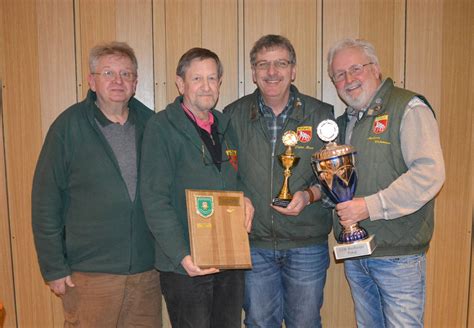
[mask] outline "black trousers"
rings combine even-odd
[[[216,274],[195,277],[169,272],[161,272],[160,276],[162,292],[165,299],[170,320],[173,328],[241,328],[241,318],[244,290],[244,270],[229,270],[220,272]]]

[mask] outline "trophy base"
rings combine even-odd
[[[335,257],[337,260],[350,258],[370,255],[376,247],[375,240],[373,234],[366,239],[347,244],[339,244],[333,247]]]
[[[274,198],[272,204],[272,205],[280,207],[286,208],[291,201],[291,200],[276,198]]]

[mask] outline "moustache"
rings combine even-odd
[[[346,86],[345,86],[344,90],[347,92],[351,91],[361,86],[363,84],[359,81],[357,80],[355,81],[350,84]]]
[[[266,77],[262,80],[265,82],[278,82],[282,80],[282,78],[280,77],[273,77],[269,76],[271,77]]]

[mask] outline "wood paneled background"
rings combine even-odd
[[[384,76],[391,76],[397,85],[425,94],[434,107],[440,127],[447,172],[446,182],[437,199],[435,236],[428,254],[426,327],[474,327],[474,262],[472,236],[474,208],[473,147],[474,77],[474,2],[470,0],[38,0],[0,0],[0,79],[1,85],[0,110],[0,300],[6,309],[4,327],[61,327],[63,318],[59,300],[51,294],[41,279],[33,246],[30,219],[30,196],[33,171],[42,142],[49,126],[59,113],[71,104],[82,99],[87,91],[88,51],[97,42],[114,39],[128,42],[136,51],[139,63],[139,81],[137,97],[150,107],[159,110],[178,95],[174,84],[176,64],[182,53],[194,45],[212,49],[220,56],[224,66],[224,78],[218,107],[222,108],[237,98],[253,91],[249,60],[249,52],[255,40],[265,33],[285,34],[294,44],[297,54],[297,78],[295,83],[301,91],[335,105],[337,115],[344,109],[327,74],[326,53],[333,42],[346,36],[361,37],[374,43],[378,51]],[[325,327],[355,327],[353,306],[341,264],[332,262],[326,284],[323,323]],[[170,327],[165,317],[164,327]]]

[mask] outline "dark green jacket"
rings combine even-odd
[[[306,207],[297,217],[281,215],[270,207],[273,198],[277,196],[283,183],[283,169],[279,163],[278,155],[284,152],[285,148],[280,138],[285,131],[293,130],[301,136],[298,144],[295,148],[295,155],[301,158],[299,162],[292,170],[292,175],[289,180],[290,193],[294,193],[305,189],[313,183],[316,179],[311,167],[311,157],[313,153],[323,147],[322,141],[317,137],[316,130],[317,125],[323,120],[333,118],[333,111],[331,106],[311,97],[299,93],[293,85],[291,90],[295,95],[294,108],[293,113],[287,119],[281,134],[277,138],[275,154],[273,154],[267,126],[264,118],[258,108],[258,89],[252,94],[240,99],[226,107],[224,111],[231,119],[232,130],[235,134],[233,140],[237,148],[239,159],[238,186],[252,201],[255,208],[255,214],[250,237],[251,245],[255,247],[282,249],[287,249],[312,245],[325,242],[331,229],[331,218],[330,211],[322,207],[320,202],[316,202]]]
[[[117,160],[110,146],[96,124],[95,119],[105,120],[106,118],[95,105],[96,95],[90,90],[85,100],[70,107],[57,118],[48,131],[37,165],[34,177],[32,196],[32,220],[35,242],[41,271],[45,280],[50,281],[70,275],[72,271],[120,274],[131,274],[153,269],[153,248],[152,237],[146,225],[138,191],[135,199],[130,199],[126,184],[122,177]],[[133,98],[129,102],[129,120],[135,124],[137,154],[140,153],[141,140],[145,124],[153,112],[139,101]]]
[[[417,96],[428,104],[425,98],[410,91],[394,87],[392,79],[387,79],[374,97],[366,113],[355,125],[351,138],[351,144],[356,148],[356,168],[358,176],[358,182],[355,197],[363,197],[374,194],[386,188],[399,177],[408,170],[403,158],[400,140],[400,127],[406,106],[413,97]],[[392,256],[416,254],[427,250],[433,232],[434,224],[434,198],[417,211],[409,215],[390,220],[366,220],[359,222],[371,235],[375,235],[375,239],[377,246],[372,256]],[[337,119],[340,130],[340,141],[345,139],[347,112]],[[334,228],[337,237],[341,228],[335,219]]]
[[[148,224],[156,240],[156,252],[155,267],[162,271],[186,274],[180,263],[183,258],[190,253],[185,193],[185,189],[236,190],[236,171],[228,161],[221,164],[221,172],[212,162],[211,156],[201,139],[198,132],[181,107],[182,98],[178,97],[173,103],[168,105],[165,110],[157,113],[149,122],[146,128],[144,136],[142,158],[142,178],[141,187],[143,204]],[[228,119],[214,109],[213,113],[218,123],[218,129],[221,139],[223,159],[226,151],[230,145],[226,137],[228,125]]]

